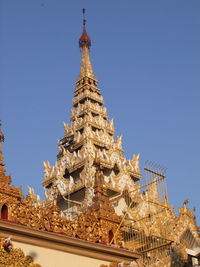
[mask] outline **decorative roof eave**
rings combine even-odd
[[[140,254],[132,251],[102,244],[91,242],[77,238],[72,237],[68,237],[68,236],[50,232],[38,230],[32,227],[22,226],[24,225],[9,223],[11,222],[0,221],[0,237],[4,237],[10,235],[12,235],[14,241],[23,243],[61,251],[67,253],[71,253],[87,257],[91,257],[93,258],[110,262],[122,262],[129,263],[139,258]]]
[[[98,79],[97,78],[88,76],[86,72],[85,75],[86,76],[76,79],[76,84],[77,88],[82,82],[83,84],[83,80],[84,78],[88,78],[88,79],[93,81],[96,86],[98,85]]]
[[[107,144],[104,142],[99,141],[97,138],[89,138],[93,143],[93,144],[98,146],[107,148],[108,149],[113,145],[111,144]],[[88,139],[88,137],[86,137],[79,142],[73,145],[73,149],[76,149],[83,145],[87,143]]]
[[[88,123],[88,125],[92,126],[100,130],[102,129],[102,126],[99,125],[93,122],[89,121],[84,121],[74,129],[77,130],[75,131],[81,130],[83,127],[84,129],[85,123]],[[105,128],[109,134],[114,135],[115,133],[116,132],[108,127],[105,127]],[[72,134],[70,133],[65,136],[69,136]]]
[[[84,145],[85,143],[85,139],[87,138],[83,138],[80,142],[78,142],[75,144],[73,144],[73,148],[74,150]]]
[[[80,112],[79,113],[79,114],[72,116],[71,116],[70,120],[72,121],[76,119],[77,115],[80,116],[87,112],[91,112],[92,113],[101,115],[103,118],[107,120],[108,119],[108,115],[102,112],[100,112],[90,107],[87,107]]]
[[[85,184],[84,184],[81,182],[77,184],[74,184],[76,185],[72,187],[69,191],[64,194],[65,197],[67,197],[67,196],[72,194],[80,190],[85,188]]]
[[[92,78],[94,77],[94,74],[92,72],[86,71],[88,72],[84,72],[80,73],[80,77],[83,78],[85,77]]]
[[[68,166],[67,168],[69,172],[70,173],[71,173],[84,166],[87,161],[88,161],[88,157],[85,158],[79,162],[75,163],[71,166]]]
[[[112,162],[108,162],[98,158],[97,160],[96,158],[97,163],[98,161],[100,165],[100,168],[106,168],[111,169],[115,166],[114,165]]]
[[[87,100],[83,103],[79,103],[76,108],[77,109],[71,109],[72,115],[72,116],[74,115],[78,116],[80,112],[81,112],[87,108],[91,109],[100,114],[102,113],[103,115],[107,116],[107,108],[98,104],[99,103],[92,103],[91,101]]]
[[[183,206],[183,207],[178,209],[179,214],[180,215],[178,216],[185,215],[194,220],[195,218],[195,216],[192,211],[193,210],[189,210],[186,206],[187,205]]]
[[[87,83],[84,83],[86,84],[79,86],[81,87],[76,88],[74,92],[75,97],[76,96],[80,93],[85,91],[84,90],[88,89],[92,89],[92,91],[100,95],[100,89],[94,86]]]
[[[49,184],[54,182],[57,178],[54,176],[55,177],[48,176],[50,177],[44,177],[46,178],[42,181],[42,185],[45,186],[49,185]]]
[[[112,184],[108,183],[106,183],[106,188],[110,190],[114,191],[119,194],[115,195],[117,196],[111,196],[109,197],[110,201],[114,201],[118,199],[120,196],[121,198],[122,193],[121,189],[117,186],[113,186]]]
[[[0,190],[0,193],[6,195],[20,199],[23,199],[22,191],[22,187],[16,188],[17,187],[7,185],[2,187],[1,183],[0,185],[1,186]]]
[[[138,180],[140,180],[142,177],[141,173],[135,172],[137,171],[133,171],[129,169],[128,170],[129,174]]]
[[[81,97],[77,97],[72,100],[72,105],[75,106],[81,101],[87,98],[89,98],[97,102],[102,105],[104,104],[104,101],[102,97],[97,95],[97,96],[92,95],[92,93],[84,93],[81,95],[77,95]]]

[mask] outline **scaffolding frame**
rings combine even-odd
[[[155,216],[169,209],[168,204],[168,197],[166,183],[166,172],[167,168],[163,167],[158,164],[148,161],[145,164],[144,170],[146,174],[146,179],[143,184],[140,184],[140,194],[144,196],[142,200],[141,199],[138,201],[144,201],[148,209],[148,215],[136,220],[129,218],[129,212],[136,207],[138,199],[131,199],[130,195],[139,189],[130,190],[128,195],[122,194],[127,204],[127,207],[122,218],[118,227],[114,234],[110,244],[112,244],[116,237],[119,232],[122,234],[123,243],[126,248],[137,251],[141,254],[141,259],[144,266],[152,262],[160,256],[168,256],[171,252],[171,246],[173,242],[172,240],[169,240],[164,237],[152,235],[147,235],[143,230],[137,229],[136,224],[143,221],[147,220],[151,217]],[[161,208],[158,212],[151,212],[151,205],[155,205]],[[150,196],[153,191],[154,196]]]

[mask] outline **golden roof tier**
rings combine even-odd
[[[104,100],[98,87],[98,80],[94,77],[89,52],[91,41],[86,30],[84,17],[83,28],[83,34],[79,40],[82,56],[80,77],[76,82],[76,87],[74,93],[73,106],[70,126],[64,123],[64,136],[58,143],[59,151],[55,165],[51,167],[48,161],[44,163],[44,177],[43,184],[47,201],[42,201],[29,186],[29,192],[26,198],[22,197],[21,189],[10,186],[11,177],[5,175],[5,167],[3,162],[2,147],[4,140],[4,134],[0,129],[0,228],[6,231],[11,228],[16,235],[20,232],[19,238],[26,236],[29,231],[35,242],[39,236],[47,241],[62,240],[63,244],[75,244],[79,247],[90,248],[97,251],[113,253],[112,257],[118,264],[121,259],[134,260],[130,265],[121,262],[121,266],[131,267],[136,266],[147,267],[183,267],[192,262],[197,265],[200,260],[200,237],[193,212],[187,208],[188,200],[185,201],[177,216],[168,201],[168,196],[165,186],[166,168],[151,162],[145,163],[146,181],[143,185],[135,182],[141,178],[139,162],[139,155],[134,155],[131,161],[124,157],[121,137],[115,138],[114,121],[109,119],[107,109],[103,106]],[[53,231],[55,238],[49,239]],[[135,259],[140,255],[136,265]],[[54,245],[58,250],[58,242]],[[118,266],[114,262],[111,266]],[[65,246],[67,252],[68,246]]]

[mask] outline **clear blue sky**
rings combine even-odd
[[[123,134],[123,145],[127,158],[131,158],[133,153],[141,153],[141,166],[147,160],[152,160],[168,167],[167,180],[170,203],[177,207],[182,205],[183,201],[188,199],[190,208],[196,207],[196,214],[200,225],[200,91],[200,0],[169,0],[165,1],[155,0],[99,1],[33,0],[0,0],[0,84],[1,92],[0,117],[3,121],[3,129],[5,134],[4,155],[8,173],[12,174],[13,182],[16,186],[22,185],[25,194],[27,185],[34,187],[36,192],[42,195],[43,191],[41,184],[43,177],[43,160],[49,160],[52,164],[56,161],[57,147],[57,139],[62,138],[64,133],[62,122],[69,122],[71,103],[75,86],[75,80],[78,76],[80,63],[80,53],[77,42],[82,30],[82,19],[81,10],[84,6],[87,10],[87,28],[92,41],[91,57],[95,74],[99,81],[99,86],[103,94],[110,118],[115,117],[115,127],[117,136]]]

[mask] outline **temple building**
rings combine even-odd
[[[114,267],[118,266],[125,267],[173,267],[200,266],[200,236],[193,212],[187,208],[188,201],[185,201],[176,216],[173,206],[169,204],[166,188],[166,169],[157,164],[150,162],[146,162],[143,178],[140,166],[140,155],[133,154],[132,159],[126,159],[122,145],[122,137],[115,137],[114,120],[110,119],[93,70],[90,55],[91,40],[86,31],[86,20],[83,19],[83,31],[79,41],[81,52],[80,74],[75,87],[71,113],[70,125],[64,124],[64,136],[58,143],[58,151],[56,163],[51,167],[49,161],[44,162],[44,177],[42,182],[47,200],[41,201],[39,196],[35,194],[34,189],[30,188],[27,196],[23,196],[21,188],[17,188],[11,185],[11,177],[6,175],[6,170],[3,162],[2,145],[5,137],[0,129],[0,236],[1,240],[0,259],[0,267],[22,266],[33,267],[62,267],[66,266],[75,267]]]

